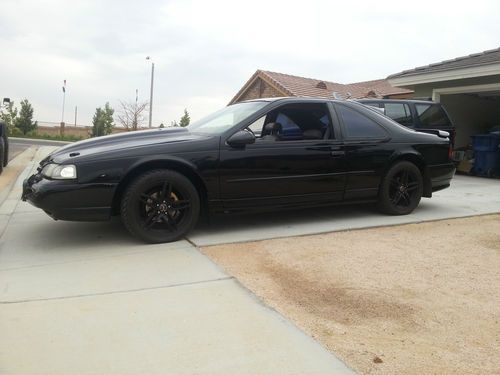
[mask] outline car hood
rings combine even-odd
[[[161,144],[182,142],[193,141],[207,138],[207,135],[197,134],[192,133],[186,128],[177,127],[175,128],[167,128],[139,131],[134,131],[93,138],[69,144],[58,149],[48,156],[44,162],[53,161],[57,163],[62,163],[67,161],[80,159],[98,154],[111,153],[118,150],[125,149],[131,149]]]

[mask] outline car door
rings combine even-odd
[[[347,169],[347,177],[344,200],[358,200],[371,199],[377,197],[378,190],[382,175],[389,160],[394,151],[390,143],[390,133],[380,124],[375,120],[372,111],[356,103],[350,102],[336,102],[334,106],[340,122],[345,146]]]
[[[273,110],[265,116],[263,124],[280,123],[281,134],[276,139],[263,133],[257,137],[255,143],[247,145],[243,148],[235,148],[221,141],[220,162],[220,191],[224,206],[227,210],[265,206],[300,206],[327,201],[337,201],[342,199],[346,180],[346,171],[345,156],[341,140],[337,138],[329,107],[325,102],[313,103],[285,104]],[[324,125],[322,138],[309,139],[312,128],[321,126],[321,121]],[[313,115],[307,111],[315,111]]]

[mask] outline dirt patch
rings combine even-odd
[[[275,263],[263,265],[263,270],[275,281],[280,290],[280,294],[291,302],[301,305],[309,313],[324,319],[331,319],[342,324],[352,324],[369,319],[383,318],[407,324],[413,314],[413,306],[392,301],[378,291],[370,290],[363,290],[333,285],[322,280],[309,279],[302,273]]]
[[[500,214],[472,218],[345,232],[209,247],[201,249],[267,303],[321,342],[358,372],[364,374],[413,374],[500,373],[500,271]]]

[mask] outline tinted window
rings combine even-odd
[[[300,136],[302,135],[302,131],[300,127],[290,118],[285,114],[283,113],[279,113],[276,118],[276,122],[280,123],[282,126],[282,131],[283,137],[293,137]]]
[[[328,108],[323,104],[296,104],[292,105],[286,105],[271,112],[268,116],[266,122],[275,122],[281,125],[277,139],[281,141],[308,140],[313,139],[321,139],[328,135],[327,131],[330,125],[330,118],[328,114]]]
[[[407,126],[412,125],[412,119],[409,106],[407,104],[399,103],[385,103],[385,115],[391,118],[397,122],[403,125]]]
[[[420,121],[423,126],[429,127],[452,126],[447,116],[442,107],[438,104],[416,104],[415,106]]]
[[[367,117],[356,111],[343,105],[339,105],[338,108],[344,124],[344,129],[347,138],[385,138],[386,134],[385,130],[379,125],[375,122]]]

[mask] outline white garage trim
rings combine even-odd
[[[500,64],[496,63],[497,64],[475,66],[456,69],[444,69],[440,71],[425,73],[426,72],[415,73],[408,76],[394,77],[389,76],[388,79],[389,83],[393,86],[400,87],[405,87],[411,85],[415,85],[452,80],[471,78],[484,77],[482,76],[496,75],[500,74]]]
[[[454,94],[471,93],[482,92],[495,91],[500,90],[500,82],[498,83],[490,84],[474,85],[454,87],[434,89],[432,95],[432,100],[438,102],[440,101],[440,96],[444,94]]]

